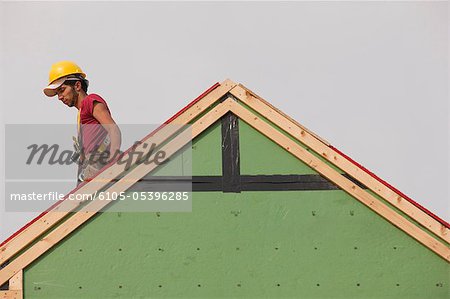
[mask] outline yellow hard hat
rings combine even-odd
[[[55,91],[65,80],[64,78],[70,75],[78,75],[85,79],[86,75],[79,66],[75,63],[71,61],[61,61],[52,65],[49,74],[49,82],[48,86],[44,88],[44,93],[50,97],[56,95]]]

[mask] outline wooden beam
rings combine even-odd
[[[10,291],[0,291],[0,299],[22,299],[23,297],[23,292],[21,291],[14,291],[8,290]]]
[[[23,291],[23,270],[21,270],[13,276],[9,281],[9,290],[12,291]]]
[[[111,201],[94,200],[72,216],[59,225],[46,236],[34,244],[24,252],[13,260],[7,266],[0,270],[0,285],[5,282],[35,260],[86,221],[96,214],[96,212],[108,205]],[[228,112],[232,100],[228,100],[219,104],[200,118],[192,125],[191,130],[186,130],[178,135],[161,148],[166,154],[165,160],[167,159],[184,146],[186,142],[191,140],[197,136]],[[117,193],[125,191],[148,173],[158,166],[154,163],[147,164],[142,163],[105,191],[105,193]]]
[[[328,143],[311,132],[265,101],[261,98],[257,96],[241,85],[232,89],[230,93],[273,123],[310,148],[354,178],[358,180],[378,195],[426,228],[450,244],[450,230],[426,213],[404,198],[358,167],[352,163],[347,159],[329,147]]]
[[[0,247],[0,264],[2,264],[12,257],[31,243],[62,219],[71,211],[75,209],[82,202],[72,201],[66,201],[55,207],[29,226],[24,229],[5,244]],[[155,133],[155,135],[147,138],[142,142],[144,143],[150,139],[153,142],[160,144],[176,133],[178,127],[169,125],[171,124],[182,125],[187,124],[202,113],[232,89],[237,84],[227,79],[216,88],[171,121],[171,123]],[[92,181],[87,183],[77,190],[72,194],[92,194],[96,191],[104,187],[112,180],[122,173],[124,169],[124,165],[119,165],[116,163],[102,172]],[[150,147],[144,148],[142,143],[137,149],[145,153],[150,149]],[[131,159],[136,160],[135,154]]]
[[[362,203],[421,243],[446,260],[450,262],[450,248],[437,240],[405,218],[393,210],[385,204],[346,178],[315,156],[260,118],[236,102],[231,102],[231,111],[244,121],[257,130],[311,167]]]
[[[21,270],[9,279],[9,290],[6,292],[10,293],[7,295],[10,297],[4,297],[7,298],[11,298],[22,299],[23,297],[23,270]],[[0,296],[0,298],[4,298],[2,297]]]
[[[263,105],[261,106],[269,109],[263,109],[270,114],[281,116],[281,119],[287,120],[291,124],[296,127],[306,132],[310,135],[314,137],[321,142],[327,145],[330,145],[330,143],[307,128],[283,112],[264,99],[253,92],[242,84],[239,84],[229,92],[235,96],[237,96],[240,94],[246,94],[250,95],[259,101]]]

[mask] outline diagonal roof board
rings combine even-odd
[[[21,228],[10,236],[0,244],[0,248],[21,233],[35,222],[51,211],[52,211],[66,199],[69,195],[74,193],[81,188],[88,182],[83,182],[67,194],[62,200],[57,202],[39,215],[26,224]],[[220,86],[220,84],[216,83],[204,92],[182,109],[167,120],[160,126],[146,136],[140,140],[140,143],[144,141],[155,134],[156,132],[160,130],[165,126],[173,121],[180,115],[191,107],[206,95],[216,88]],[[113,164],[108,164],[103,168],[101,172],[103,172]],[[134,147],[130,147],[127,151],[124,152],[124,155],[130,151]],[[4,260],[0,259],[0,263]]]
[[[308,153],[304,149],[270,125],[268,121],[280,128],[297,140],[311,148],[324,158],[354,177],[395,207],[419,223],[431,232],[448,242],[448,224],[423,208],[341,153],[326,142],[241,85],[237,85],[228,79],[219,85],[216,84],[170,119],[166,123],[143,139],[151,136],[163,139],[168,138],[174,134],[165,124],[174,123],[185,124],[203,114],[194,124],[191,138],[195,137],[225,114],[230,111],[275,142],[289,152],[309,165],[376,212],[448,261],[450,260],[450,249],[437,239],[379,200],[341,176],[316,157]],[[46,242],[37,242],[0,271],[0,284],[9,279],[92,216],[103,207],[102,202],[94,201],[88,209],[84,208],[63,222],[44,238]],[[41,215],[0,245],[0,262],[2,263],[19,252],[57,223],[61,219],[68,214],[60,207],[68,201],[63,201]],[[80,186],[71,193],[93,191],[101,189],[118,176],[121,170],[112,164],[104,168],[100,174],[91,181]],[[109,187],[108,191],[113,192],[125,190],[137,181],[125,177]],[[204,115],[205,110],[229,93],[255,111],[256,115],[229,97]],[[143,176],[156,166],[151,164],[141,165],[134,169],[133,177]],[[184,145],[176,137],[167,144],[166,152],[173,154]]]
[[[0,265],[6,261],[52,227],[59,221],[68,215],[68,213],[76,208],[78,205],[66,200],[70,194],[94,194],[94,192],[104,187],[122,173],[124,167],[120,166],[115,163],[111,163],[103,168],[92,181],[81,184],[67,195],[60,201],[19,230],[0,245]],[[214,85],[167,121],[161,126],[141,140],[141,143],[150,138],[162,140],[167,139],[176,133],[175,127],[166,124],[186,124],[206,110],[210,106],[228,92],[236,84],[226,79],[223,83]],[[142,143],[135,149],[147,153],[148,149],[143,148]],[[134,163],[137,157],[131,157]],[[131,148],[123,154],[126,155],[131,149]]]
[[[359,180],[374,192],[411,217],[431,231],[448,242],[450,242],[450,236],[449,232],[450,224],[435,215],[402,193],[356,162],[333,146],[310,131],[257,95],[243,86],[240,85],[232,89],[230,93],[236,96],[244,103],[256,111],[260,111],[262,115],[295,138],[311,148],[316,152],[333,164],[342,169],[356,179]]]
[[[67,199],[69,195],[74,193],[89,182],[83,182],[67,194],[62,200],[57,202],[39,215],[26,224],[21,228],[1,243],[0,244],[0,248],[21,233],[35,222],[51,211],[52,211],[65,200]],[[179,111],[166,121],[160,126],[146,136],[140,140],[141,143],[153,135],[160,130],[165,126],[173,121],[180,115],[191,107],[201,99],[213,90],[220,86],[220,84],[216,83]],[[112,163],[105,166],[97,175],[104,171],[112,165]],[[128,153],[133,147],[131,147],[126,151],[125,150],[124,155]],[[4,261],[0,258],[0,263]]]

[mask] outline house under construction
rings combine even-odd
[[[0,298],[56,298],[235,297],[361,298],[449,298],[450,225],[430,212],[242,85],[227,80],[213,86],[140,142],[141,151],[147,139],[157,140],[167,154],[168,162],[161,165],[135,162],[133,168],[125,172],[122,166],[114,163],[106,167],[91,181],[81,184],[71,194],[92,194],[97,191],[129,193],[152,189],[152,182],[164,181],[167,186],[187,178],[192,187],[192,212],[103,212],[118,204],[107,201],[94,201],[80,204],[72,201],[60,201],[28,224],[0,245]],[[189,147],[192,157],[191,173],[168,174],[167,169],[182,161],[187,139],[181,139],[183,125],[190,125]]]

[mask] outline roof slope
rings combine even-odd
[[[162,144],[168,158],[184,146],[187,139],[192,140],[228,112],[233,113],[245,122],[328,179],[381,216],[447,261],[450,261],[449,234],[450,225],[415,202],[342,153],[325,141],[277,109],[248,89],[229,80],[226,80],[220,84],[215,84],[157,129],[144,138],[134,149],[146,152],[151,148],[143,145],[151,139],[152,143]],[[94,201],[85,205],[77,213],[68,214],[80,206],[79,202],[62,200],[47,210],[10,237],[0,245],[0,265],[14,257],[14,259],[0,271],[0,285],[7,281],[89,219],[110,202],[106,201]],[[124,173],[124,166],[112,163],[104,168],[92,181],[81,184],[69,194],[93,194],[97,191],[114,192],[125,191],[158,165],[141,163],[128,173]],[[326,164],[322,159],[326,160],[340,169],[371,190],[375,195],[367,192]],[[182,131],[168,124],[184,125],[192,123],[192,132]],[[320,158],[312,154],[299,145],[297,141],[312,149]],[[137,158],[133,156],[129,158],[135,163]]]

